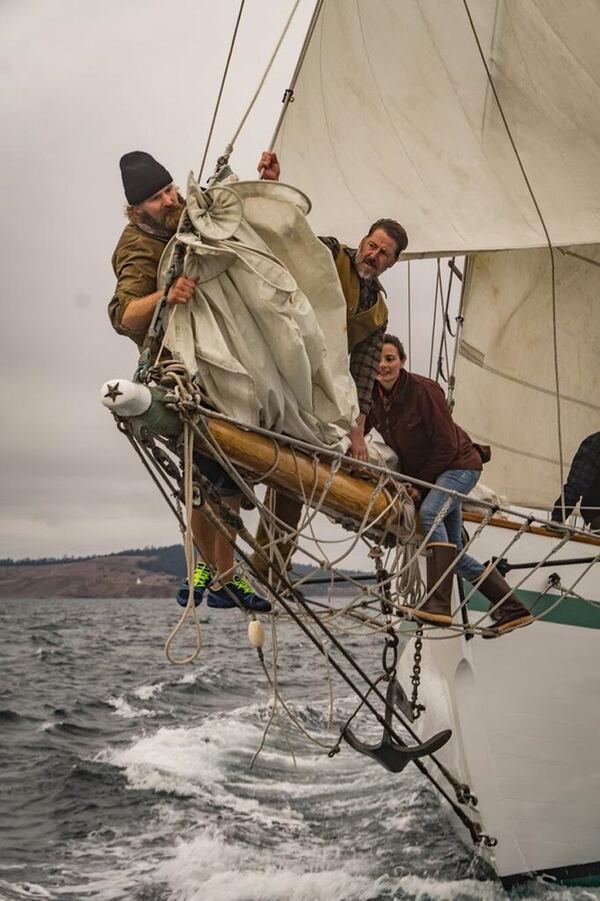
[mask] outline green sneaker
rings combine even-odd
[[[194,603],[196,607],[201,603],[204,593],[209,586],[214,576],[214,571],[207,563],[200,561],[196,566],[193,579],[193,585]],[[180,586],[176,599],[178,604],[183,607],[187,606],[189,595],[189,587],[187,578]]]
[[[214,591],[210,590],[208,594],[207,605],[214,608],[227,609],[238,606],[237,602],[245,609],[257,612],[270,612],[272,607],[269,601],[256,593],[248,581],[242,576],[238,575],[231,581],[226,582],[222,587]]]

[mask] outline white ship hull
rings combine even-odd
[[[443,728],[451,728],[454,736],[438,756],[456,777],[467,783],[478,800],[476,815],[485,834],[497,839],[497,846],[484,852],[506,884],[532,873],[544,873],[566,882],[600,882],[600,668],[598,664],[600,609],[582,600],[567,599],[551,612],[552,621],[543,620],[496,640],[471,639],[438,629],[426,632],[426,637],[454,635],[448,640],[424,640],[420,698],[427,708],[417,725],[427,735]],[[510,555],[511,563],[538,561],[558,539],[529,533],[519,540]],[[549,573],[556,572],[570,586],[586,565],[543,568],[526,580],[524,599],[531,600],[547,583]],[[506,545],[506,530],[487,527],[472,551],[482,561],[494,555],[494,548]],[[600,564],[595,564],[575,589],[586,598],[600,599]],[[570,542],[560,552],[561,559],[591,557],[600,550],[598,546]],[[412,642],[403,656],[401,678],[405,685],[412,663]],[[506,578],[513,586],[525,576],[527,570],[514,570]],[[470,622],[480,620],[481,612],[469,611]]]

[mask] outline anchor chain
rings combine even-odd
[[[388,680],[396,673],[398,661],[398,650],[399,640],[397,636],[390,627],[387,631],[388,633],[385,640],[385,644],[382,653],[382,667]],[[391,662],[388,658],[391,653]]]
[[[420,685],[422,650],[422,644],[423,626],[419,625],[416,632],[415,646],[413,664],[412,677],[411,675],[412,690],[410,702],[413,712],[413,717],[415,720],[419,718],[421,713],[425,711],[426,707],[418,701],[418,692]]]
[[[386,681],[392,679],[396,673],[398,662],[398,650],[399,640],[392,623],[392,614],[393,608],[391,600],[389,584],[389,575],[382,563],[383,553],[381,547],[377,545],[371,549],[369,555],[375,562],[377,580],[384,596],[380,597],[380,607],[386,621],[386,634],[384,647],[382,653],[382,667],[384,671]]]

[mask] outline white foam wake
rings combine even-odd
[[[383,890],[388,882],[387,876],[376,879],[363,875],[354,868],[327,867],[325,859],[321,861],[322,870],[317,860],[309,870],[290,853],[289,859],[275,860],[271,852],[249,852],[248,848],[230,841],[226,841],[214,830],[210,835],[206,830],[187,843],[182,842],[178,845],[174,858],[161,864],[157,871],[158,878],[165,881],[182,901],[244,901],[366,901],[377,896],[378,889]]]

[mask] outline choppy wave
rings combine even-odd
[[[457,840],[430,788],[413,768],[396,778],[346,747],[331,760],[325,750],[336,740],[336,728],[329,728],[326,681],[314,682],[311,666],[292,640],[282,656],[281,690],[300,725],[315,741],[297,733],[281,711],[272,717],[270,688],[247,645],[245,620],[236,613],[211,618],[205,629],[206,645],[198,664],[184,671],[167,665],[161,648],[178,611],[160,601],[68,602],[0,605],[0,627],[12,637],[0,712],[0,760],[9,806],[0,819],[0,901],[38,898],[59,901],[313,901],[499,901],[507,896],[484,864]],[[517,897],[542,901],[600,901],[599,890],[528,884]],[[350,700],[340,708],[349,715],[353,708]]]
[[[161,692],[165,684],[161,682],[154,684],[141,686],[133,692],[134,696],[142,700],[149,700],[157,694]]]
[[[7,726],[13,724],[21,722],[23,718],[19,713],[13,710],[7,709],[2,709],[0,712],[0,722],[3,726]]]
[[[110,706],[114,708],[116,715],[126,719],[133,719],[146,716],[151,717],[156,715],[155,711],[149,708],[138,708],[131,705],[124,696],[117,697],[109,697],[108,702]]]

